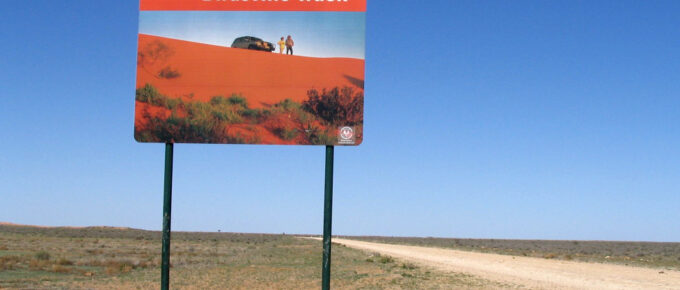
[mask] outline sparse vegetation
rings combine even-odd
[[[161,232],[98,227],[84,228],[44,228],[0,225],[0,242],[11,250],[0,250],[0,288],[81,289],[159,289]],[[320,271],[322,252],[321,242],[288,235],[174,232],[171,253],[171,285],[175,289],[317,289],[321,282]],[[333,250],[333,274],[332,285],[334,289],[414,289],[418,288],[435,289],[446,289],[488,286],[498,288],[499,284],[467,275],[423,269],[396,261],[392,257],[374,255],[342,246],[335,246]],[[38,260],[37,255],[43,249],[48,249],[52,259]],[[372,259],[377,259],[385,262],[367,262]]]
[[[168,113],[150,112],[148,107],[143,111],[141,119],[143,125],[136,128],[135,135],[137,139],[144,142],[185,142],[208,143],[261,143],[263,136],[262,129],[269,131],[271,137],[286,141],[294,141],[299,144],[336,144],[336,127],[348,125],[356,126],[357,139],[361,139],[362,128],[363,94],[359,92],[355,93],[351,88],[324,90],[320,94],[315,90],[308,91],[309,100],[301,104],[288,99],[264,108],[250,108],[246,99],[240,95],[232,95],[228,97],[218,96],[212,97],[208,102],[190,101],[180,98],[171,98],[161,94],[155,87],[148,84],[136,91],[136,101],[161,109]]]

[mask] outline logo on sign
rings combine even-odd
[[[340,135],[341,139],[346,140],[351,140],[354,136],[354,132],[352,128],[350,127],[342,127],[340,131]]]
[[[339,136],[340,140],[339,141],[340,144],[355,144],[355,133],[353,128],[348,126],[346,126],[339,129]]]

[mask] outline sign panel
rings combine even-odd
[[[135,113],[135,139],[140,142],[179,143],[320,145],[359,145],[363,139],[365,28],[366,0],[140,0],[140,9]]]

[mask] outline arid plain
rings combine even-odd
[[[680,285],[680,243],[487,240],[416,238],[364,237],[343,237],[334,239],[332,285],[336,289],[402,289],[507,288],[577,288],[581,285],[599,288],[648,288],[671,289]],[[0,288],[60,288],[153,289],[159,287],[160,267],[160,232],[125,228],[95,227],[80,228],[23,226],[5,223],[0,226]],[[320,286],[321,242],[301,235],[277,234],[206,233],[174,232],[171,263],[171,286],[181,289],[315,289]],[[618,282],[612,275],[623,275]]]

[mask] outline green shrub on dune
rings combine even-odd
[[[321,118],[330,124],[346,126],[357,125],[363,123],[363,111],[364,97],[362,92],[355,92],[353,88],[348,87],[340,88],[337,87],[330,90],[324,89],[320,92],[315,89],[308,91],[308,100],[303,103],[303,108],[307,111]]]
[[[159,93],[156,88],[149,84],[147,84],[141,88],[136,90],[136,101],[147,103],[156,106],[164,107],[171,110],[175,109],[179,105],[183,103],[182,99],[169,98]]]

